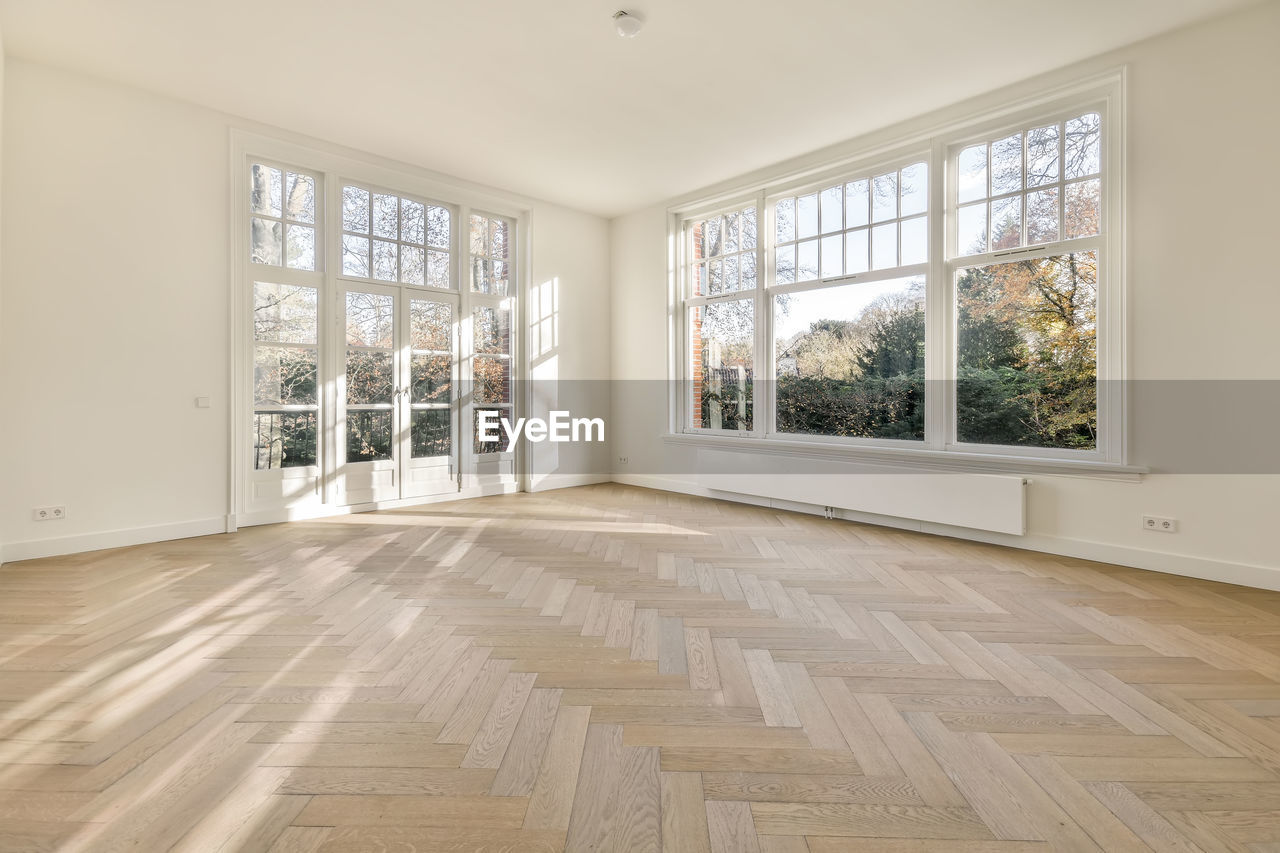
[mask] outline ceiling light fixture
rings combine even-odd
[[[644,23],[641,18],[624,10],[620,10],[613,15],[613,19],[616,31],[619,37],[630,39],[636,37]]]

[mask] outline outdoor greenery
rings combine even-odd
[[[958,341],[957,430],[960,441],[998,444],[1087,449],[1097,445],[1096,381],[1096,253],[1070,254],[967,269],[958,281]]]
[[[1094,448],[1097,438],[1096,373],[1097,255],[1092,252],[1081,252],[965,269],[957,280],[957,435],[961,442],[1075,449]],[[924,439],[925,318],[922,281],[917,280],[905,289],[879,297],[853,319],[820,319],[789,340],[778,340],[777,427],[783,433],[913,440]],[[719,423],[725,428],[748,428],[753,378],[750,366],[751,317],[746,303],[721,303],[727,307],[703,320],[703,352],[719,356],[705,372],[698,396],[704,424]],[[788,310],[782,296],[778,310]]]

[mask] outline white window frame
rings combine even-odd
[[[517,418],[526,410],[525,357],[522,332],[530,275],[531,206],[527,201],[495,194],[441,175],[374,158],[363,160],[326,148],[289,141],[233,127],[229,156],[231,229],[229,307],[231,322],[228,360],[232,367],[228,383],[229,460],[227,528],[381,507],[416,504],[432,499],[410,498],[351,507],[337,503],[333,480],[340,460],[336,427],[341,354],[346,350],[335,319],[343,314],[339,301],[343,280],[363,286],[401,287],[406,299],[415,293],[443,295],[456,300],[462,339],[457,354],[459,388],[470,385],[469,320],[474,300],[485,295],[472,293],[464,266],[469,253],[465,226],[473,209],[505,218],[512,224],[511,314],[512,412]],[[253,320],[252,282],[258,280],[317,287],[319,291],[319,446],[316,466],[256,471],[252,468]],[[342,274],[341,261],[341,188],[345,183],[447,208],[451,215],[450,288],[403,284]],[[249,262],[249,167],[255,162],[310,175],[316,179],[316,271],[306,271]],[[458,498],[527,488],[527,460],[522,446],[501,454],[486,454],[482,464],[471,451],[470,402],[461,403],[455,455],[462,474]],[[277,476],[315,477],[314,498],[305,502],[256,500],[254,482],[257,474]]]
[[[759,352],[762,332],[759,321],[761,303],[764,298],[764,236],[763,195],[758,193],[751,196],[741,196],[682,218],[677,241],[680,254],[679,277],[683,301],[681,327],[685,336],[682,350],[683,356],[679,397],[682,402],[681,424],[691,424],[692,408],[691,350],[688,339],[689,332],[688,315],[692,309],[716,303],[752,299],[754,303],[754,316],[753,376],[751,397],[752,413],[752,430],[731,430],[688,426],[687,431],[692,434],[738,438],[747,437],[759,437],[764,434],[760,420],[760,386],[754,379],[760,370]],[[690,244],[690,229],[693,222],[712,217],[741,211],[755,206],[757,229],[755,254],[757,275],[755,288],[712,294],[694,295],[688,273],[692,260],[687,257]]]
[[[667,442],[747,448],[764,453],[877,460],[933,468],[1022,471],[1033,470],[1135,476],[1146,469],[1127,464],[1127,397],[1121,381],[1126,375],[1124,241],[1125,148],[1124,73],[1123,68],[963,117],[916,123],[924,129],[815,166],[763,175],[756,183],[669,208],[669,374],[673,380]],[[714,431],[691,427],[689,308],[700,301],[689,292],[686,223],[747,205],[754,197],[758,211],[758,270],[754,368],[756,377],[775,377],[771,301],[774,294],[918,275],[926,275],[925,441],[824,436],[777,433],[773,381],[753,383],[754,420],[752,432]],[[1094,449],[1085,450],[962,443],[956,440],[955,382],[956,371],[956,270],[1004,260],[1040,257],[1088,248],[1098,250],[1097,393],[1098,438]],[[956,154],[968,144],[1089,113],[1101,116],[1101,235],[959,257],[955,252]],[[774,201],[819,190],[840,180],[853,181],[923,160],[928,164],[928,262],[921,264],[778,286],[774,282]],[[1065,164],[1060,163],[1059,182],[1045,186],[1065,186]]]

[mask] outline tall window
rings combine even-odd
[[[962,443],[1093,450],[1098,441],[1097,348],[1098,279],[1102,229],[1102,121],[1098,112],[1085,112],[1057,121],[1029,126],[1000,137],[961,147],[956,156],[956,257],[983,256],[981,264],[962,259],[952,265],[956,291],[956,439]]]
[[[915,161],[901,167],[836,183],[811,193],[784,197],[773,203],[776,243],[771,299],[776,432],[841,437],[923,440],[924,436],[925,288],[928,254],[928,164]]]
[[[345,157],[233,133],[235,157],[236,337],[236,507],[246,523],[277,520],[294,512],[315,513],[327,506],[358,506],[514,489],[518,483],[516,452],[507,442],[472,442],[476,420],[482,411],[515,422],[522,397],[518,392],[519,208],[484,195],[497,209],[470,208],[463,189],[456,201],[435,199],[431,180],[408,173],[399,176]],[[264,150],[309,164],[305,167],[263,157]],[[378,185],[389,179],[398,190]]]
[[[1101,88],[1080,109],[1036,114],[1034,107],[990,132],[958,128],[926,141],[883,166],[762,188],[753,204],[741,203],[680,218],[681,319],[687,392],[680,402],[685,432],[731,432],[741,436],[1023,455],[1052,455],[1118,462],[1118,441],[1104,443],[1104,432],[1118,432],[1099,391],[1099,376],[1118,376],[1116,342],[1100,347],[1099,330],[1120,301],[1106,295],[1108,271],[1117,268],[1105,213],[1118,208],[1114,163],[1107,157],[1107,118],[1119,88]]]
[[[509,264],[511,225],[508,219],[472,213],[469,224],[470,288],[474,305],[472,311],[472,393],[474,400],[476,421],[485,413],[493,417],[510,419],[513,409],[511,361],[512,308],[509,298],[511,268]],[[479,440],[480,431],[476,430],[475,452],[479,454],[509,450],[505,437],[500,442],[486,443]]]
[[[249,264],[252,292],[252,413],[251,435],[254,470],[299,469],[317,465],[320,426],[319,323],[320,262],[318,177],[305,171],[264,162],[252,162],[249,167],[248,217],[249,233]]]
[[[686,227],[691,295],[686,304],[690,337],[691,425],[698,429],[733,431],[753,430],[753,388],[755,317],[753,292],[758,286],[758,242],[757,209],[753,206],[693,221]]]

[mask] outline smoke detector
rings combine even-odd
[[[629,39],[637,36],[643,24],[643,20],[638,16],[623,10],[619,10],[613,16],[613,20],[616,31],[619,37]]]

